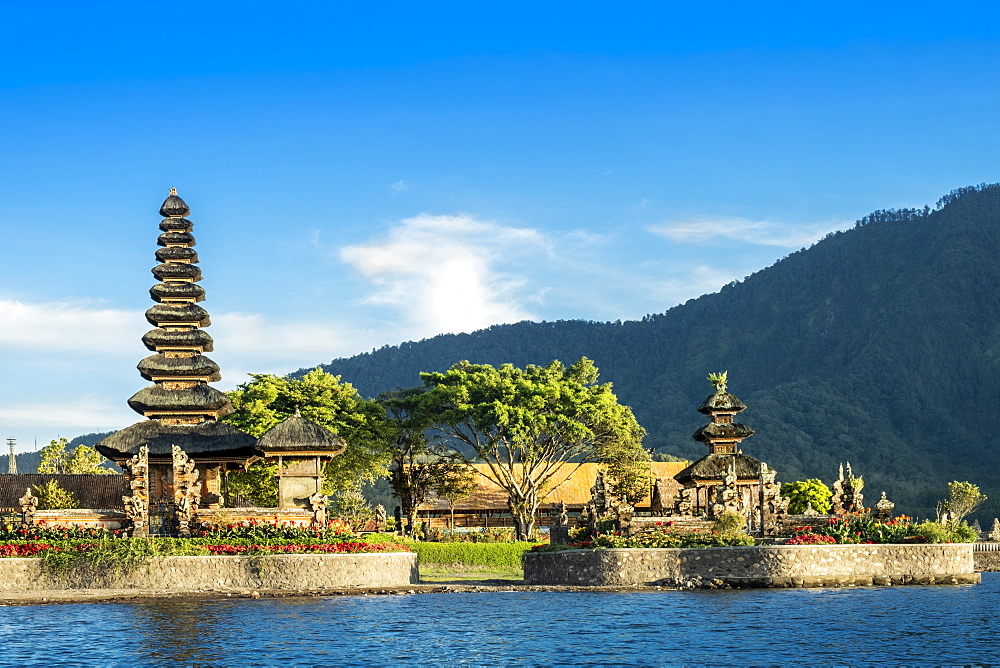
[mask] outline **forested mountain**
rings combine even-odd
[[[704,378],[709,372],[729,370],[730,389],[750,407],[739,417],[758,433],[743,443],[745,452],[774,466],[784,481],[815,477],[832,484],[839,462],[850,461],[866,481],[865,496],[872,504],[884,489],[900,510],[928,516],[950,480],[972,480],[991,497],[983,515],[992,518],[1000,508],[1000,432],[985,428],[994,422],[1000,381],[1000,184],[953,191],[933,209],[878,211],[859,221],[853,229],[835,234],[717,292],[638,321],[607,323],[568,321],[502,325],[470,334],[438,336],[331,362],[323,367],[371,395],[396,387],[417,385],[419,371],[443,370],[460,359],[480,363],[546,364],[555,358],[569,363],[583,356],[591,357],[648,431],[647,448],[690,458],[702,457],[705,448],[690,436],[705,419],[694,410],[710,389]]]

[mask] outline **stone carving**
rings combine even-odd
[[[972,524],[972,528],[977,534],[977,540],[982,538],[983,534],[983,530],[977,518]]]
[[[691,517],[694,515],[694,510],[696,506],[696,502],[697,488],[686,488],[681,490],[677,498],[677,503],[675,509],[675,514],[680,516]]]
[[[783,518],[788,515],[789,498],[781,495],[780,489],[781,485],[776,480],[777,471],[769,467],[766,463],[762,463],[760,471],[760,491],[759,506],[757,510],[758,516],[758,525],[762,535],[774,535],[779,532]]]
[[[738,478],[735,460],[732,460],[722,479],[722,483],[716,487],[716,496],[715,501],[711,506],[711,516],[717,517],[727,512],[743,514],[743,501],[737,482]]]
[[[887,520],[891,519],[895,504],[887,499],[886,493],[882,491],[880,500],[875,504],[876,518],[880,520]]]
[[[838,480],[833,484],[832,509],[833,514],[844,514],[864,510],[864,499],[861,493],[864,483],[863,478],[854,476],[849,462],[847,462],[845,475],[845,468],[842,464],[839,469]]]
[[[1000,519],[995,518],[993,522],[989,536],[990,540],[995,541],[1000,541]]]
[[[172,455],[176,528],[178,535],[182,537],[190,537],[192,524],[195,519],[195,513],[201,500],[199,477],[200,473],[196,467],[195,462],[188,457],[180,447],[175,445],[172,449]]]
[[[327,504],[328,500],[326,496],[318,492],[308,497],[308,501],[313,512],[313,517],[311,522],[312,528],[322,528],[326,526],[327,508]],[[383,520],[384,518],[384,507],[383,509]]]
[[[37,509],[38,498],[33,495],[30,487],[27,487],[25,495],[18,500],[21,508],[22,522],[22,526],[26,528],[33,526],[34,522],[34,515]]]
[[[139,452],[122,465],[127,475],[132,493],[130,496],[123,496],[126,514],[128,534],[133,537],[148,535],[148,510],[149,492],[148,469],[148,446],[140,446]]]
[[[820,514],[812,505],[811,500],[807,505],[806,509],[803,511],[802,515],[807,516],[819,516]]]
[[[383,505],[380,504],[375,507],[374,524],[375,522],[375,531],[380,532],[385,529],[387,517],[387,511]]]
[[[590,490],[591,494],[591,503],[596,516],[600,517],[608,513],[611,509],[604,479],[603,472],[599,471],[594,484]]]
[[[557,507],[560,511],[557,519],[557,526],[568,526],[569,522],[568,518],[567,507],[565,502],[560,502]]]

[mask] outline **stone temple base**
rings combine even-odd
[[[723,587],[824,587],[914,584],[971,584],[980,582],[980,574],[974,571],[972,544],[935,544],[931,545],[891,545],[759,546],[753,547],[569,550],[558,552],[529,552],[524,555],[525,583],[537,585]]]
[[[39,558],[0,558],[0,593],[13,592],[21,593],[62,589],[112,589],[167,590],[174,592],[217,591],[255,589],[280,590],[302,590],[306,589],[396,587],[418,583],[417,554],[408,552],[321,555],[309,554],[292,554],[253,556],[195,556],[159,557],[133,571],[120,574],[79,572],[53,573],[46,570]]]

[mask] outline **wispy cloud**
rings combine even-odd
[[[531,297],[526,294],[527,278],[523,273],[511,271],[508,264],[530,256],[541,258],[549,254],[548,241],[535,229],[513,227],[478,220],[468,215],[441,216],[422,215],[402,221],[390,230],[386,237],[341,249],[341,258],[373,283],[375,290],[365,299],[367,303],[391,306],[402,311],[407,322],[422,336],[446,332],[467,332],[494,324],[517,321],[535,317],[524,305]]]
[[[105,308],[94,303],[62,301],[33,303],[9,299],[0,299],[0,347],[24,350],[47,350],[101,352],[116,352],[134,343],[145,330],[142,312]]]
[[[390,184],[389,188],[393,195],[397,195],[412,188],[412,185],[403,180],[399,180]]]
[[[784,248],[799,248],[811,244],[830,232],[850,228],[854,223],[844,221],[807,224],[796,224],[764,220],[756,220],[740,217],[723,217],[701,216],[672,222],[667,222],[648,227],[649,231],[680,243],[707,243],[719,238],[723,238],[750,244],[774,246]]]
[[[117,429],[142,419],[139,415],[131,411],[125,403],[124,398],[117,400],[104,396],[91,394],[84,396],[47,402],[6,403],[0,407],[0,421],[6,426],[17,428],[25,427],[70,428],[87,429],[97,431]],[[64,430],[64,435],[76,436]]]

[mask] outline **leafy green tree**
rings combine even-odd
[[[437,444],[432,444],[426,432],[434,422],[421,407],[421,402],[425,389],[421,387],[394,390],[382,394],[376,399],[386,410],[386,426],[385,431],[392,455],[390,480],[394,495],[399,499],[401,514],[406,520],[406,532],[413,536],[419,506],[426,501],[431,491],[439,481],[440,467],[436,463],[445,450]]]
[[[802,514],[811,503],[813,509],[820,513],[826,513],[830,511],[832,492],[820,479],[810,479],[781,484],[781,494],[790,499],[788,513],[795,514]]]
[[[267,374],[251,374],[252,380],[239,386],[228,394],[235,410],[222,420],[254,436],[259,436],[275,425],[299,411],[302,416],[339,434],[347,443],[346,451],[326,465],[323,491],[327,494],[353,489],[388,474],[387,466],[391,459],[385,431],[384,409],[376,402],[362,398],[351,384],[340,382],[340,378],[315,368],[301,378],[283,377]],[[273,474],[265,470],[268,464],[256,463],[249,474],[233,474],[230,479],[230,491],[247,494],[252,498],[271,498],[269,489],[276,486]]]
[[[84,445],[77,446],[71,453],[67,449],[69,443],[66,438],[59,438],[51,441],[49,445],[43,447],[40,453],[41,458],[38,467],[38,473],[61,474],[112,474],[115,472],[101,466],[106,460],[92,447]]]
[[[982,494],[979,487],[969,482],[948,482],[949,498],[938,503],[938,515],[943,524],[953,529],[959,525],[965,517],[974,512],[988,499]]]
[[[352,489],[345,489],[337,492],[334,496],[334,511],[337,517],[345,522],[356,532],[361,530],[375,515],[375,511],[359,491]]]
[[[442,459],[437,463],[437,481],[434,487],[434,491],[437,496],[448,501],[450,512],[449,529],[454,533],[454,513],[457,502],[468,497],[478,489],[477,476],[476,472],[463,457],[456,456]]]
[[[609,384],[597,384],[598,370],[590,360],[583,358],[569,368],[557,361],[543,367],[529,364],[523,370],[508,363],[497,368],[486,364],[456,363],[445,373],[421,373],[427,392],[423,394],[422,405],[445,435],[471,447],[486,464],[485,476],[506,492],[518,539],[525,540],[533,532],[535,511],[549,494],[565,482],[582,463],[597,461],[611,464],[622,459],[621,451],[640,450],[644,432],[628,407],[619,404]]]
[[[74,509],[81,508],[82,504],[76,496],[62,487],[56,479],[51,479],[46,482],[39,485],[33,490],[38,499],[38,509],[43,510],[66,509]]]

